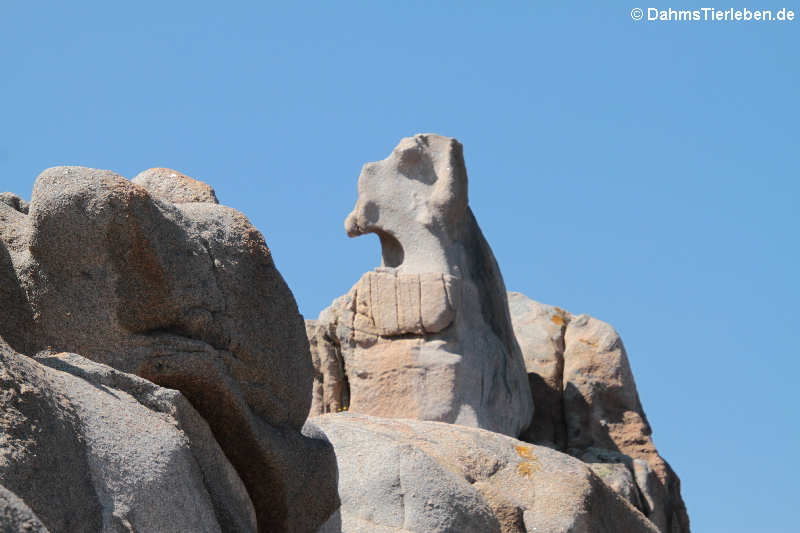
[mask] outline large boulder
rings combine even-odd
[[[356,285],[306,326],[317,368],[311,414],[318,414],[343,409],[380,416],[424,419],[462,424],[516,436],[530,423],[533,407],[523,360],[512,330],[503,280],[490,248],[468,206],[467,177],[461,145],[454,139],[426,133],[402,140],[386,160],[365,164],[358,181],[358,199],[344,226],[349,236],[377,233],[382,247],[382,266],[363,275]]]
[[[652,431],[641,404],[634,379],[622,340],[612,326],[588,315],[574,315],[562,309],[533,301],[521,293],[510,292],[508,296],[513,326],[523,353],[532,393],[537,409],[529,429],[520,437],[529,442],[546,445],[569,453],[588,463],[601,478],[637,507],[664,533],[689,533],[689,519],[680,492],[680,480],[670,466],[658,453],[652,438]]]
[[[28,215],[0,202],[0,281],[16,309],[12,320],[0,322],[0,332],[16,350],[29,354],[48,349],[79,354],[123,372],[135,374],[163,386],[180,390],[203,416],[248,489],[261,531],[313,531],[337,506],[335,463],[329,444],[299,434],[310,408],[313,369],[303,321],[292,295],[273,262],[263,237],[239,211],[217,204],[211,187],[166,168],[146,171],[133,183],[112,172],[78,167],[54,167],[43,172],[35,182]]]
[[[14,352],[0,340],[0,435],[0,484],[31,508],[27,521],[34,525],[38,519],[49,531],[147,531],[256,532],[255,512],[245,487],[213,436],[207,424],[179,392],[160,387],[138,377],[115,370],[73,354],[44,352],[35,360]],[[20,508],[12,499],[0,503],[4,514],[9,516],[9,508]],[[14,516],[25,517],[24,509]]]
[[[310,435],[323,435],[333,443],[338,463],[341,509],[321,531],[325,533],[405,533],[409,532],[500,533],[546,532],[597,533],[657,533],[656,527],[636,509],[608,487],[582,462],[546,447],[533,445],[502,435],[475,428],[429,421],[387,419],[350,413],[341,413],[310,417],[304,431]]]

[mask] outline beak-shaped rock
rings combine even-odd
[[[346,217],[344,224],[345,230],[348,236],[352,238],[363,234],[363,230],[358,223],[356,209]]]

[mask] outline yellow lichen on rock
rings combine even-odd
[[[515,448],[516,453],[521,457],[528,459],[533,459],[537,458],[533,455],[533,448],[530,446],[517,445]]]
[[[517,472],[521,477],[530,478],[536,473],[540,471],[541,467],[537,459],[533,458],[535,459],[531,461],[523,461],[517,465]]]

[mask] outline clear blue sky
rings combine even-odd
[[[465,145],[472,208],[497,257],[508,288],[577,313],[587,312],[614,324],[623,336],[659,449],[679,473],[694,532],[788,532],[797,530],[798,373],[799,238],[800,23],[634,23],[629,10],[646,4],[534,6],[530,3],[402,2],[205,3],[197,2],[7,2],[0,3],[0,96],[3,106],[0,140],[0,188],[29,197],[35,176],[48,166],[70,164],[112,169],[129,178],[147,167],[169,166],[214,185],[222,202],[243,211],[265,235],[276,262],[306,316],[313,317],[380,260],[376,237],[346,238],[342,222],[356,199],[356,180],[363,162],[385,158],[400,138],[422,131],[458,137]],[[752,8],[800,7],[765,3]]]

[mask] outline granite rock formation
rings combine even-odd
[[[335,447],[339,470],[340,510],[320,532],[377,533],[439,532],[482,533],[570,532],[577,533],[658,533],[656,527],[631,505],[607,486],[583,462],[549,448],[529,444],[500,434],[465,426],[428,421],[389,419],[351,413],[340,413],[309,417],[304,431],[311,435],[324,434]]]
[[[308,413],[313,375],[305,329],[292,295],[275,266],[262,236],[241,213],[215,203],[214,190],[179,173],[160,168],[142,173],[135,184],[111,172],[78,167],[57,167],[44,171],[36,181],[27,215],[18,203],[0,202],[0,286],[7,303],[0,311],[0,333],[17,352],[32,355],[44,350],[75,353],[125,373],[135,374],[162,386],[180,390],[210,425],[215,437],[247,487],[261,531],[312,531],[338,504],[335,488],[335,462],[329,444],[299,434]]]
[[[460,146],[455,140],[432,135],[420,135],[403,140],[386,160],[365,165],[360,177],[356,207],[344,223],[349,236],[376,232],[382,247],[382,266],[363,275],[349,293],[339,298],[315,320],[306,320],[315,372],[311,415],[348,411],[378,416],[450,422],[492,430],[580,459],[611,490],[646,517],[649,525],[664,533],[689,533],[689,523],[677,476],[656,451],[622,342],[611,326],[587,315],[575,316],[562,309],[539,304],[518,293],[506,293],[498,267],[468,207],[466,172]],[[354,452],[361,462],[368,453],[361,448],[355,451],[346,436],[348,432],[370,433],[372,440],[386,436],[390,422],[369,418],[315,418],[309,420],[325,429],[336,451],[340,470],[341,520],[356,530],[369,530],[371,504],[378,516],[387,513],[386,502],[355,503],[365,483],[356,480],[346,457]],[[517,357],[523,357],[529,386],[517,384]],[[404,531],[408,513],[403,522],[392,518],[382,526]],[[535,412],[512,398],[529,394]],[[405,435],[393,434],[388,442],[402,448]],[[499,381],[509,385],[512,401],[505,401]],[[382,498],[392,491],[387,487],[371,487]],[[522,413],[532,413],[530,420],[517,419]],[[497,414],[502,403],[505,416]]]
[[[18,211],[24,214],[28,214],[29,207],[28,203],[23,199],[17,195],[12,193],[4,192],[0,194],[0,203],[3,203],[17,211]]]
[[[139,531],[256,532],[255,513],[246,489],[213,436],[207,424],[178,391],[161,388],[141,378],[117,371],[74,354],[42,352],[35,360],[14,352],[4,343],[0,345],[0,382],[2,386],[0,430],[0,483],[20,498],[51,531]]]
[[[306,321],[314,360],[318,362],[311,414],[319,414],[342,409],[379,416],[421,419],[457,423],[516,436],[530,423],[533,407],[522,356],[512,330],[503,280],[491,250],[468,205],[467,178],[461,146],[455,139],[428,134],[403,139],[386,160],[365,164],[358,181],[358,199],[344,226],[351,237],[373,232],[380,238],[383,265],[363,275],[353,288],[320,314],[318,321]]]
[[[501,273],[469,207],[462,147],[455,139],[427,134],[404,139],[386,160],[365,165],[359,180],[357,205],[344,223],[349,236],[376,233],[382,247],[382,265],[367,273],[315,320],[304,321],[260,234],[241,213],[220,204],[212,187],[171,169],[149,169],[129,181],[111,172],[78,167],[54,167],[38,176],[30,203],[11,193],[0,193],[0,531],[71,532],[165,531],[341,533],[471,532],[690,533],[678,478],[656,450],[621,339],[609,324],[506,292]]]
[[[0,485],[0,532],[5,533],[49,533],[49,531],[42,523],[32,510],[17,496],[12,492]]]
[[[134,184],[139,185],[147,190],[152,197],[167,202],[176,204],[183,203],[210,203],[219,204],[215,191],[211,186],[172,169],[162,168],[151,168],[140,173],[131,180]]]
[[[658,454],[652,438],[652,432],[641,404],[625,349],[620,337],[611,325],[587,315],[574,315],[562,309],[536,302],[519,293],[509,292],[508,297],[513,326],[523,354],[530,381],[530,386],[537,409],[531,424],[521,438],[530,442],[546,445],[570,454],[588,463],[605,482],[638,508],[664,533],[689,533],[689,520],[680,492],[680,481],[667,462]]]

